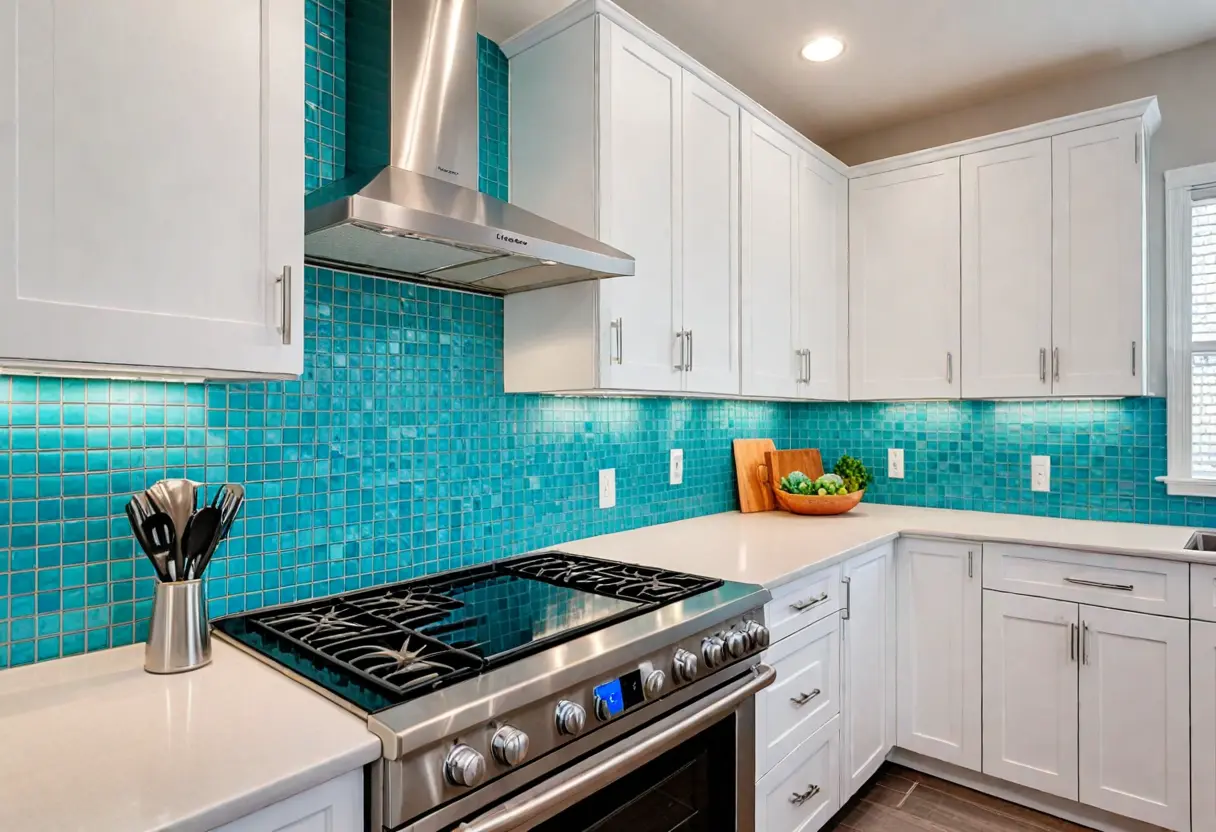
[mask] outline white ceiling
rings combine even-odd
[[[750,0],[616,0],[623,7],[803,133],[821,143],[895,123],[963,106],[1078,73],[1125,63],[1216,38],[1216,0]],[[479,25],[485,35],[500,42],[569,4],[570,0],[480,0]],[[809,38],[822,33],[838,34],[848,44],[844,56],[828,64],[811,64],[801,59],[798,51]]]

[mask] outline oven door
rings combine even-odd
[[[740,677],[554,773],[494,807],[443,828],[469,832],[505,832],[519,830],[557,832],[719,832],[730,827],[740,832],[754,832],[755,746],[754,695],[775,680],[776,672],[762,663]],[[729,827],[723,825],[723,818],[734,818]]]

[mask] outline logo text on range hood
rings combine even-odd
[[[305,255],[312,262],[429,280],[505,294],[571,282],[635,274],[634,258],[600,241],[475,190],[478,167],[478,120],[476,0],[390,0],[388,166],[351,167],[346,177],[306,196]],[[350,25],[366,23],[357,17],[365,4],[347,4]]]

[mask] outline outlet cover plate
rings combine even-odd
[[[888,449],[888,468],[887,477],[893,479],[904,479],[904,450],[896,448]]]
[[[599,472],[599,507],[602,509],[613,508],[616,504],[615,469],[612,468],[608,469],[601,469]]]
[[[683,481],[684,469],[684,461],[682,449],[676,448],[671,450],[670,455],[670,466],[669,483],[672,485],[681,485]]]
[[[1037,492],[1049,492],[1051,480],[1051,456],[1036,456],[1031,456],[1031,490]]]

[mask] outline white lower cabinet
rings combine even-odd
[[[983,601],[983,773],[1076,801],[1078,784],[1077,632],[1079,620],[1077,604],[985,590]]]
[[[1079,681],[1079,796],[1082,803],[1174,830],[1190,829],[1189,724],[1189,686],[1190,666],[1188,621],[1081,605],[1080,610],[1082,639]]]
[[[756,829],[765,832],[816,832],[838,811],[843,802],[840,792],[840,755],[839,740],[840,718],[836,717],[800,745],[757,782],[756,807]]]
[[[777,671],[777,682],[757,695],[757,775],[762,776],[840,712],[840,624],[838,615],[832,615],[771,646],[762,659]]]
[[[212,832],[361,832],[364,828],[364,776],[361,768],[346,774],[218,828]]]
[[[1192,620],[1191,625],[1191,670],[1190,674],[1191,696],[1190,730],[1192,795],[1192,828],[1200,832],[1216,829],[1216,624]]]
[[[897,743],[902,748],[977,771],[981,769],[981,622],[982,591],[980,545],[964,542],[903,538],[899,543],[896,563],[898,632],[897,655]]]
[[[894,583],[892,573],[893,546],[888,544],[856,557],[843,566],[844,604],[842,611],[842,771],[841,800],[846,801],[876,772],[895,743],[895,694]]]

